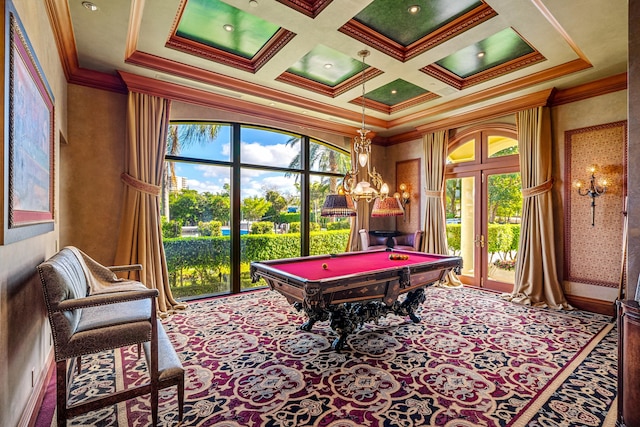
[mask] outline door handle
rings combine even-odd
[[[477,248],[478,247],[484,248],[484,235],[476,235],[474,242]]]

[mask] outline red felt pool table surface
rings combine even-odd
[[[269,265],[285,273],[312,281],[334,278],[356,274],[368,273],[396,268],[401,268],[405,266],[440,261],[441,257],[434,255],[417,252],[396,251],[392,252],[384,251],[366,251],[354,253],[343,254],[335,257],[323,256],[282,260]],[[409,256],[407,260],[389,260],[390,253]],[[324,264],[328,265],[326,269],[322,268]]]

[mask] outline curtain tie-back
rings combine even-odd
[[[159,196],[161,193],[161,187],[156,185],[150,184],[139,180],[133,177],[127,173],[121,173],[121,179],[124,183],[137,190],[154,196]]]
[[[441,198],[443,194],[443,192],[441,191],[435,191],[425,190],[425,193],[426,197],[432,197]]]
[[[553,178],[552,178],[539,185],[521,190],[523,197],[526,198],[535,196],[540,195],[548,191],[552,188],[554,182]]]

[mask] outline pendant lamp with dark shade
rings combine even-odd
[[[371,213],[371,217],[381,217],[400,216],[404,215],[404,210],[399,200],[395,197],[388,197],[384,199],[376,198]]]
[[[342,191],[339,191],[338,194],[329,194],[325,200],[321,212],[321,216],[326,217],[349,217],[356,216],[356,209],[353,200],[350,195],[346,194]]]

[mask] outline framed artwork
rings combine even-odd
[[[8,3],[5,26],[7,33],[5,39],[5,91],[8,95],[5,102],[4,193],[4,210],[3,243],[7,244],[54,230],[54,98],[22,24],[12,3]]]

